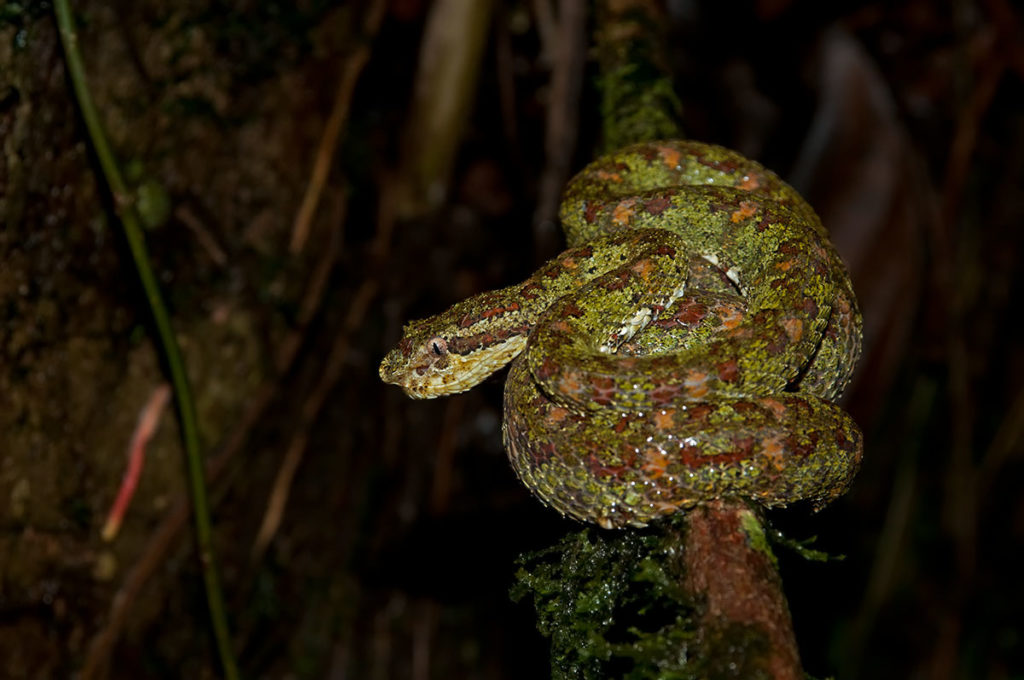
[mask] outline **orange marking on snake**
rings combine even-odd
[[[696,369],[688,371],[684,384],[691,398],[700,398],[705,396],[709,393],[708,380],[708,373]]]
[[[636,203],[635,199],[626,199],[618,203],[615,207],[612,214],[612,223],[620,227],[627,226],[630,222],[634,211],[633,209]]]
[[[803,336],[804,325],[801,319],[787,318],[780,322],[792,342],[798,342]]]
[[[739,208],[731,214],[730,219],[733,223],[737,223],[754,215],[760,206],[760,204],[754,201],[743,201],[739,204]]]

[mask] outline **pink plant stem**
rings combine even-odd
[[[140,414],[129,448],[128,463],[118,494],[110,511],[102,532],[102,538],[106,541],[111,541],[117,535],[125,513],[137,487],[144,463],[146,446],[154,433],[171,394],[170,386],[164,383],[153,392]]]

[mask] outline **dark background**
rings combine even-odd
[[[544,141],[554,49],[542,39],[539,2],[496,1],[460,133],[451,177],[440,206],[409,217],[398,199],[410,137],[423,132],[410,114],[430,1],[392,0],[371,43],[363,26],[364,3],[130,2],[74,2],[90,87],[129,182],[157,200],[147,237],[195,387],[204,444],[222,463],[209,485],[227,599],[243,671],[248,677],[343,678],[519,678],[547,676],[546,643],[534,630],[532,611],[507,599],[518,553],[545,546],[577,526],[544,509],[519,485],[500,450],[501,377],[449,400],[413,402],[378,381],[376,365],[408,319],[427,316],[474,292],[521,280],[540,263],[534,239],[539,179],[549,163]],[[806,670],[840,678],[1024,678],[1021,457],[1024,446],[1024,357],[1019,326],[1024,172],[1024,46],[1021,11],[1002,0],[934,2],[670,2],[671,60],[688,136],[737,148],[789,178],[821,213],[852,272],[865,318],[866,351],[846,404],[866,432],[864,467],[851,493],[817,516],[794,510],[771,515],[781,529],[846,559],[822,564],[779,551]],[[64,678],[98,661],[99,677],[211,677],[216,666],[190,530],[170,531],[185,486],[176,420],[166,412],[149,450],[139,489],[116,541],[104,544],[99,533],[123,472],[127,443],[142,406],[163,380],[142,296],[71,93],[49,3],[0,5],[0,678]],[[288,241],[339,82],[361,48],[368,51],[306,246],[293,253]],[[594,155],[599,127],[594,63],[586,63],[579,101],[561,102],[576,118],[574,170]],[[256,540],[260,522],[284,489],[288,498],[269,544]]]

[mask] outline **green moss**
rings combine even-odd
[[[599,24],[603,27],[597,46],[601,67],[597,87],[602,96],[601,110],[603,125],[603,150],[609,152],[633,143],[681,137],[681,103],[674,90],[671,73],[667,66],[665,50],[667,42],[659,14],[637,9],[620,12],[601,7]]]
[[[603,148],[608,152],[636,142],[666,139],[680,136],[679,119],[681,115],[681,107],[670,80],[651,68],[627,60],[618,68],[612,69],[602,76],[600,87],[602,92]]]
[[[630,678],[697,678],[689,662],[696,631],[692,605],[679,584],[677,551],[670,534],[657,531],[610,533],[587,529],[567,536],[550,548],[520,557],[516,583],[511,596],[518,601],[531,596],[537,611],[539,631],[552,640],[552,678],[565,680],[615,677]]]
[[[784,535],[780,530],[772,529],[769,537],[772,544],[779,545],[785,548],[792,550],[802,558],[809,561],[825,562],[830,561],[841,561],[845,559],[845,555],[840,554],[835,555],[816,549],[812,547],[817,540],[816,535],[803,540],[794,539]]]
[[[766,536],[762,522],[752,511],[747,510],[740,515],[741,527],[747,539],[747,543],[755,550],[765,555],[777,569],[778,565],[767,536]]]
[[[549,548],[521,556],[512,595],[513,600],[533,599],[540,632],[551,640],[551,677],[555,680],[587,680],[608,678],[647,679],[757,680],[770,677],[764,662],[772,651],[767,635],[755,626],[733,622],[706,620],[702,607],[682,588],[682,520],[669,520],[644,529],[612,532],[587,529],[568,535]],[[770,543],[776,536],[766,536],[753,512],[744,521],[743,529],[757,548],[770,552]]]

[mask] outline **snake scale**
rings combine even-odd
[[[861,347],[861,319],[848,274],[816,214],[798,193],[761,165],[722,147],[689,141],[665,141],[632,145],[594,161],[569,182],[559,213],[569,248],[521,284],[476,295],[435,316],[407,324],[399,344],[383,359],[379,375],[419,399],[465,391],[511,361],[504,397],[504,444],[518,476],[541,500],[566,515],[606,527],[637,526],[713,498],[742,496],[771,507],[806,499],[820,508],[849,488],[862,456],[862,435],[853,420],[833,403],[847,386]]]

